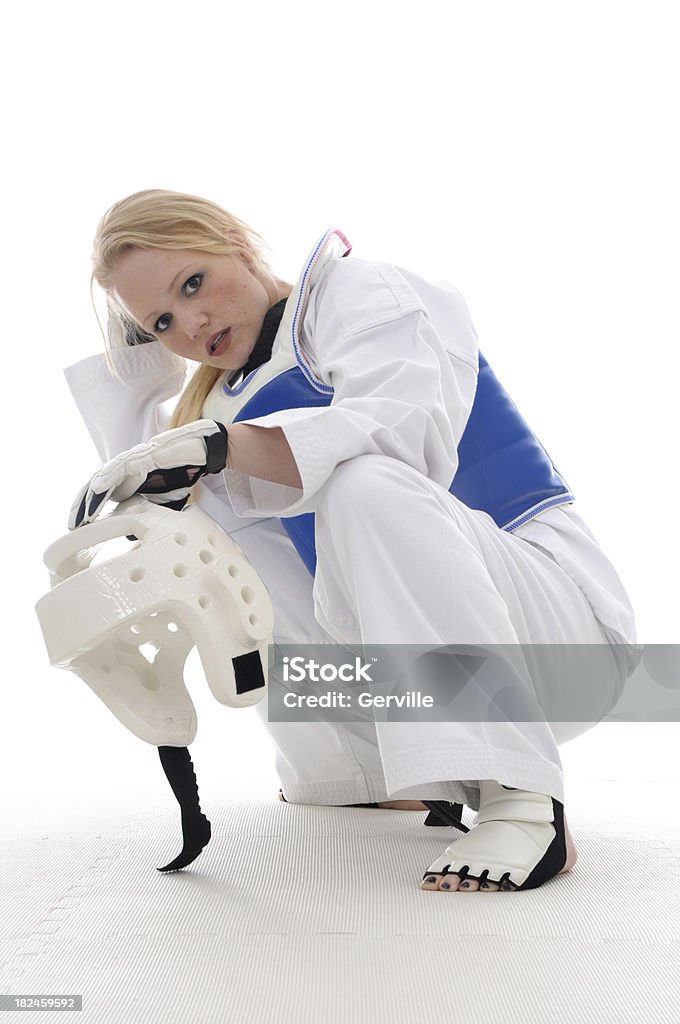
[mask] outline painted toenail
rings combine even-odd
[[[425,879],[425,882],[428,884],[434,883],[436,882],[436,878],[434,876],[430,876]]]
[[[441,884],[441,888],[444,889],[450,889],[450,883],[445,882]]]
[[[471,885],[467,882],[463,882],[459,887],[459,888],[464,889],[468,889],[470,886]]]

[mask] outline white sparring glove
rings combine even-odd
[[[220,472],[226,467],[228,435],[224,425],[213,420],[204,419],[155,435],[146,444],[141,444],[121,453],[103,465],[79,492],[71,509],[68,526],[71,531],[93,521],[108,500],[122,502],[136,493],[144,494],[151,501],[178,510],[182,509],[188,500],[191,488],[201,476]]]

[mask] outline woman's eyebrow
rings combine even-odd
[[[183,274],[188,270],[191,265],[190,264],[180,270],[175,276],[168,289],[168,294],[171,293],[178,279]],[[157,317],[159,314],[155,313],[151,313],[141,322],[143,327],[149,319]]]

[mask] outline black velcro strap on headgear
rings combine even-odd
[[[234,657],[232,661],[234,671],[236,694],[240,695],[265,687],[265,681],[260,652],[256,650]]]
[[[171,862],[157,870],[164,872],[180,870],[195,860],[209,841],[211,836],[211,826],[206,816],[201,812],[196,778],[188,747],[159,746],[158,751],[164,771],[181,809],[183,840],[183,848],[179,855]]]

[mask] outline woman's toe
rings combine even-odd
[[[438,888],[440,891],[449,892],[454,892],[458,890],[461,880],[460,875],[453,873],[440,876]]]
[[[433,891],[454,892],[458,890],[462,880],[461,876],[455,873],[427,872],[421,885],[422,889]]]
[[[487,892],[498,891],[504,888],[493,881],[488,881],[489,871],[485,868],[478,876],[469,874],[467,865],[460,867],[456,873],[449,870],[452,865],[447,864],[442,866],[436,864],[436,869],[427,872],[421,884],[421,888],[433,891],[455,892],[459,891],[465,893],[480,891]],[[506,888],[515,888],[513,885]]]
[[[485,881],[480,884],[479,891],[487,892],[494,891],[498,891],[500,887],[496,884],[491,882]]]
[[[458,887],[458,891],[465,892],[473,892],[479,890],[480,884],[478,880],[468,877],[461,881]]]
[[[447,874],[439,872],[434,873],[430,872],[425,875],[424,881],[421,884],[421,888],[432,891],[456,891],[460,880],[459,876],[455,874]]]

